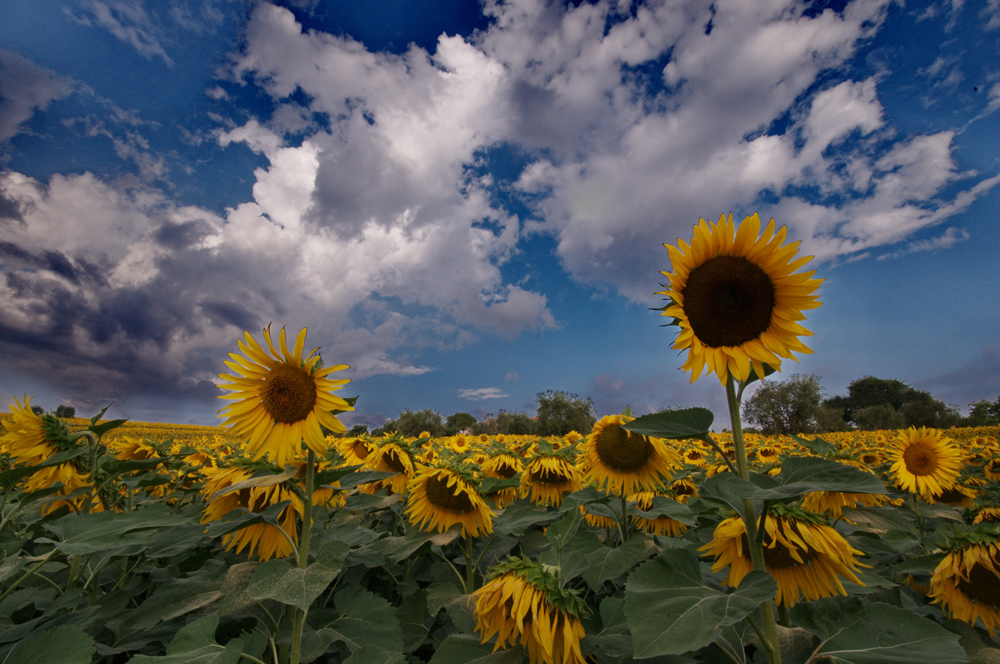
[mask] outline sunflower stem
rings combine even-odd
[[[629,530],[627,512],[627,498],[623,485],[622,489],[621,502],[621,522],[620,520],[622,544],[626,541],[629,536]]]
[[[735,459],[737,474],[742,480],[749,480],[749,473],[740,415],[740,400],[736,393],[732,374],[727,374],[726,392],[735,452]],[[752,499],[742,499],[742,513],[753,569],[767,572],[763,549],[763,537],[758,542],[757,523],[755,509]],[[773,601],[768,600],[760,605],[762,627],[764,635],[762,641],[767,654],[768,664],[780,664],[781,658],[779,649]]]
[[[917,495],[915,494],[911,494],[913,508],[918,528],[919,543],[922,550],[926,553],[924,521],[920,513]]]
[[[472,536],[467,533],[465,537],[465,543],[466,577],[465,584],[467,593],[473,592],[475,588],[475,573],[476,565],[473,561]]]
[[[314,490],[315,464],[315,452],[309,447],[306,467],[304,508],[302,518],[302,527],[297,554],[298,569],[304,569],[308,566],[310,538],[312,527],[312,502]],[[289,664],[299,664],[300,660],[301,644],[307,610],[297,608],[294,615],[291,648],[289,659]]]

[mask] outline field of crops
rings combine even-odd
[[[754,607],[776,596],[783,661],[903,661],[920,656],[934,662],[986,661],[1000,653],[989,633],[999,622],[994,586],[958,581],[943,592],[932,585],[953,545],[989,542],[1000,507],[1000,432],[996,427],[943,431],[963,460],[956,480],[935,498],[900,490],[890,465],[897,431],[838,433],[821,439],[745,436],[757,504],[768,512],[764,542],[772,578],[751,570],[738,551],[742,531],[731,533],[742,489],[722,457],[699,438],[659,439],[643,464],[663,464],[652,485],[602,467],[601,442],[640,437],[621,428],[631,417],[604,417],[592,431],[558,437],[328,438],[310,473],[304,452],[287,470],[251,459],[230,429],[71,419],[60,441],[53,418],[37,418],[51,450],[26,461],[15,443],[29,417],[5,418],[0,625],[0,651],[7,662],[287,662],[296,639],[298,662],[336,662],[545,662],[747,662],[762,653]],[[711,434],[721,453],[736,456],[731,434]],[[303,530],[305,497],[312,495],[308,532]],[[71,440],[72,432],[89,429],[98,435]],[[311,556],[298,563],[305,538]],[[694,409],[684,427],[706,412]]]

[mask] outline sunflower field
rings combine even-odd
[[[755,214],[736,228],[731,218],[696,226],[691,242],[669,247],[672,265],[663,312],[680,331],[673,348],[688,353],[682,371],[717,376],[729,402],[730,431],[713,434],[714,413],[700,407],[636,417],[630,411],[601,417],[591,429],[562,436],[347,436],[338,415],[353,409],[357,399],[334,396],[349,381],[333,377],[346,365],[324,365],[317,352],[305,353],[305,329],[289,348],[283,328],[275,341],[265,328],[262,343],[247,332],[225,362],[223,428],[174,428],[101,418],[67,421],[33,412],[28,395],[12,404],[0,438],[0,662],[7,664],[303,664],[613,664],[760,663],[1000,662],[1000,428],[916,429],[772,438],[743,432],[738,413],[744,390],[805,348],[802,310],[815,307],[818,281],[770,222],[763,230]]]

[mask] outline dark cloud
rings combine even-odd
[[[21,222],[23,223],[24,220],[18,202],[12,199],[6,197],[2,191],[0,191],[0,219],[9,219]]]
[[[995,400],[1000,394],[1000,382],[996,379],[1000,374],[1000,342],[984,347],[979,358],[951,372],[917,382],[915,387],[926,390],[948,403],[956,405],[963,414],[967,413],[969,404],[984,399]]]
[[[215,233],[214,228],[207,222],[200,220],[179,223],[167,222],[158,229],[154,235],[155,240],[162,246],[169,249],[177,250],[189,248]]]
[[[229,325],[246,330],[254,330],[260,327],[260,317],[239,304],[231,302],[217,301],[203,301],[200,305],[201,310],[219,325]]]

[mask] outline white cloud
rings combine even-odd
[[[457,395],[459,398],[476,401],[499,398],[504,398],[510,396],[501,392],[500,388],[492,387],[486,388],[464,389],[458,389]]]
[[[967,241],[971,236],[967,230],[953,227],[949,227],[943,234],[937,237],[925,240],[909,243],[906,248],[898,251],[878,256],[878,260],[882,260],[894,258],[913,253],[925,251],[931,251],[950,248],[957,244]]]

